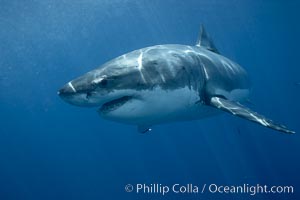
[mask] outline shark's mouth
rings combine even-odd
[[[124,96],[122,97],[105,103],[100,107],[99,111],[104,114],[115,110],[117,109],[133,98],[132,96]]]

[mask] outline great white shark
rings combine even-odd
[[[259,124],[282,132],[291,134],[296,132],[290,130],[283,125],[276,123],[244,106],[240,103],[248,99],[250,84],[246,71],[236,63],[221,55],[202,26],[195,46],[172,44],[152,46],[133,51],[118,57],[87,73],[67,83],[58,91],[58,95],[67,102],[77,106],[98,108],[98,113],[105,119],[123,123],[137,125],[138,131],[143,133],[149,131],[151,126],[176,121],[196,120],[219,114],[223,111]]]

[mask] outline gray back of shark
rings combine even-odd
[[[117,122],[137,125],[140,132],[147,132],[152,125],[176,121],[194,120],[218,114],[224,111],[249,120],[270,128],[287,133],[294,133],[282,125],[277,124],[263,116],[243,106],[239,103],[247,98],[250,86],[247,74],[244,69],[237,64],[220,54],[202,26],[196,46],[178,45],[160,45],[148,47],[125,54],[110,61],[80,77],[69,82],[59,91],[59,95],[66,101],[74,105],[88,107],[94,106],[99,107],[98,112],[103,118]]]

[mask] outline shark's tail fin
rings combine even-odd
[[[206,48],[208,50],[219,54],[219,52],[215,46],[212,40],[206,32],[203,25],[201,25],[200,28],[200,30],[198,38],[195,46]]]

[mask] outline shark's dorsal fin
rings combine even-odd
[[[219,52],[216,48],[213,42],[209,36],[206,32],[203,25],[201,25],[199,35],[195,46],[206,48],[208,50],[219,54]]]
[[[221,110],[225,111],[236,116],[246,119],[272,129],[286,133],[291,134],[295,133],[296,132],[290,130],[286,127],[283,125],[276,123],[260,114],[259,114],[240,104],[220,97],[212,97],[210,100],[209,105]]]

